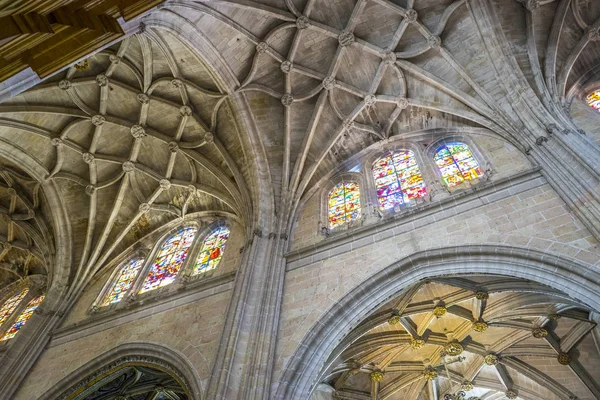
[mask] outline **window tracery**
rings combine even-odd
[[[198,257],[196,261],[192,275],[196,275],[213,270],[214,270],[222,258],[230,232],[228,228],[223,226],[218,228],[211,233],[204,241]]]
[[[401,150],[382,157],[376,160],[373,164],[372,171],[375,182],[379,207],[384,210],[391,209],[397,206],[409,203],[411,200],[421,198],[426,196],[427,190],[413,151],[409,150]]]
[[[328,216],[330,229],[340,226],[346,223],[360,219],[361,215],[360,202],[360,191],[359,184],[355,182],[343,182],[334,186],[328,195]]]
[[[0,310],[0,325],[6,321],[12,314],[21,302],[28,292],[27,288],[20,291],[11,297],[5,302]]]
[[[34,312],[43,301],[46,296],[42,295],[30,301],[27,305],[25,309],[19,316],[15,322],[11,327],[5,334],[0,341],[4,341],[13,338],[18,332],[27,322],[30,319]]]
[[[484,175],[483,171],[477,161],[474,157],[468,145],[458,142],[454,142],[445,144],[438,149],[434,156],[434,160],[438,168],[442,175],[443,180],[448,187],[454,187],[466,181],[478,179]]]
[[[598,89],[588,94],[586,98],[586,102],[588,106],[595,110],[595,111],[600,112],[600,89]]]
[[[122,265],[121,269],[109,293],[107,293],[100,305],[103,307],[119,302],[125,296],[127,292],[133,285],[141,268],[144,264],[144,258],[133,258]]]
[[[172,235],[164,241],[146,278],[140,291],[142,293],[156,289],[167,285],[173,282],[187,257],[191,245],[197,232],[196,227],[187,227],[181,229],[176,233]]]

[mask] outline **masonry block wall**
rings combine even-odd
[[[592,270],[600,271],[600,247],[597,241],[572,214],[537,169],[521,171],[528,165],[524,162],[518,163],[519,157],[515,157],[515,162],[502,166],[504,178],[500,178],[489,188],[458,198],[450,204],[434,204],[402,218],[385,220],[342,235],[325,238],[317,236],[316,229],[306,229],[303,224],[316,222],[309,215],[318,209],[319,203],[311,199],[300,215],[292,249],[289,253],[278,341],[275,383],[286,368],[286,364],[309,329],[341,298],[382,269],[416,253],[432,249],[486,244],[508,245],[523,249],[532,249],[577,260]],[[488,140],[489,145],[481,144],[488,152],[494,140]],[[511,270],[496,272],[511,275]],[[502,146],[497,146],[499,151],[505,151]]]
[[[189,288],[147,304],[133,304],[131,308],[117,310],[107,318],[100,313],[90,314],[89,311],[113,271],[106,271],[90,284],[52,339],[48,347],[34,367],[15,398],[26,400],[38,398],[62,379],[83,365],[119,345],[134,342],[149,342],[159,344],[180,352],[193,364],[202,380],[201,386],[205,389],[211,374],[219,344],[233,285],[234,274],[240,263],[240,250],[244,241],[242,228],[234,224],[222,261],[210,279],[218,281],[209,287]]]

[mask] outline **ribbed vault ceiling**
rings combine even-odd
[[[197,56],[173,36],[165,32],[151,31],[131,37],[91,57],[86,70],[71,69],[0,106],[0,142],[13,152],[22,151],[33,157],[44,171],[46,181],[57,185],[71,225],[73,245],[71,278],[83,283],[104,264],[140,238],[174,220],[196,215],[220,215],[243,224],[251,214],[251,203],[245,180],[253,174],[246,166],[242,138],[225,94],[221,92],[212,75]],[[51,237],[46,226],[36,226],[40,198],[39,187],[14,166],[0,170],[0,209],[5,225],[0,226],[0,241],[7,244],[0,254],[3,263],[1,287],[10,282],[14,274],[41,273],[45,264],[42,255],[49,252]]]
[[[529,282],[503,278],[471,277],[442,279],[419,284],[377,310],[348,336],[356,339],[343,343],[343,350],[326,375],[325,381],[336,389],[337,398],[344,399],[368,400],[372,398],[372,373],[380,370],[384,378],[379,384],[379,399],[426,400],[438,400],[448,393],[454,393],[467,383],[467,396],[477,396],[483,399],[505,399],[506,393],[513,390],[520,399],[596,399],[580,379],[595,380],[597,368],[600,364],[593,345],[592,330],[596,323],[589,321],[590,313],[566,296],[547,287]],[[443,365],[442,351],[448,352],[448,343],[459,343],[464,350],[458,355],[446,355],[447,371]],[[558,362],[558,353],[567,353],[571,358],[569,366]],[[474,329],[473,322],[485,322],[488,328],[481,332]],[[435,316],[435,306],[444,306],[447,312],[442,316]],[[433,371],[436,378],[427,380],[426,373]],[[414,339],[421,339],[425,343],[414,347]],[[488,359],[490,354],[498,358]]]
[[[594,36],[600,15],[600,4],[588,0],[569,1],[363,0],[303,0],[215,1],[171,1],[150,20],[168,20],[184,32],[200,32],[218,51],[222,61],[235,77],[236,92],[245,93],[260,133],[270,166],[275,195],[286,216],[322,181],[335,171],[352,166],[352,158],[375,143],[393,137],[414,140],[417,133],[426,131],[430,134],[418,142],[426,145],[444,133],[444,128],[480,128],[479,134],[492,134],[505,139],[524,151],[526,147],[518,138],[524,124],[514,116],[518,101],[525,101],[540,109],[540,116],[548,112],[558,114],[574,100],[574,89],[597,79],[596,67],[600,58],[600,50]],[[499,17],[498,34],[506,36],[507,55],[515,59],[515,65],[498,65],[498,43],[490,38],[492,31],[482,21],[482,9],[490,5]],[[503,68],[514,70],[530,88],[525,93],[511,93],[495,71]],[[594,134],[599,131],[592,112],[577,112],[577,123]],[[581,107],[580,99],[573,107]]]

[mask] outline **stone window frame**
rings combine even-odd
[[[12,289],[5,291],[5,295],[1,298],[0,307],[20,290],[28,289],[28,293],[24,296],[7,320],[0,324],[0,340],[12,326],[27,307],[28,304],[34,299],[45,294],[42,286],[32,284],[15,282],[15,286]],[[18,336],[18,333],[14,338],[8,339],[0,342],[0,349],[4,348]]]
[[[346,171],[335,175],[329,179],[324,183],[320,201],[321,207],[319,226],[318,227],[319,233],[332,233],[344,231],[351,229],[362,224],[367,213],[368,209],[365,200],[367,193],[365,189],[366,185],[363,173]],[[349,223],[345,223],[337,227],[333,228],[329,228],[329,211],[328,202],[329,194],[334,186],[344,182],[358,182],[359,188],[361,218],[355,221]]]
[[[363,158],[364,162],[361,167],[362,174],[368,176],[367,183],[367,187],[369,195],[369,201],[373,206],[374,212],[379,213],[384,216],[398,215],[411,210],[416,207],[425,203],[428,198],[432,188],[431,183],[435,182],[435,175],[432,175],[432,171],[428,167],[428,161],[423,151],[418,142],[402,140],[390,144],[370,153]],[[428,195],[392,209],[383,210],[379,207],[379,203],[375,181],[372,171],[374,162],[387,154],[407,150],[413,152],[423,180],[427,189]]]
[[[492,163],[488,157],[484,154],[470,137],[465,135],[448,135],[434,141],[429,144],[425,150],[427,158],[432,166],[436,176],[437,186],[452,194],[464,191],[479,185],[488,180],[494,173],[494,168]],[[441,146],[457,142],[467,145],[472,155],[478,163],[484,174],[483,177],[472,181],[466,181],[454,187],[450,187],[445,184],[442,174],[435,162],[434,157],[438,150]]]
[[[89,309],[87,314],[104,313],[128,307],[133,304],[142,303],[148,300],[159,297],[163,298],[184,288],[186,284],[209,278],[214,275],[217,268],[192,276],[192,269],[204,241],[216,229],[224,226],[231,230],[231,222],[223,217],[202,226],[203,220],[186,221],[171,228],[166,232],[155,236],[158,238],[147,240],[153,245],[143,248],[139,241],[130,249],[107,265],[107,267],[113,270]],[[153,265],[160,248],[169,237],[180,230],[190,227],[197,228],[196,233],[187,256],[172,283],[144,293],[140,293],[141,288]],[[112,289],[124,263],[136,257],[144,257],[144,262],[127,294],[119,302],[104,306],[100,306],[104,298]]]
[[[600,111],[597,111],[588,105],[587,100],[587,96],[591,93],[596,91],[600,91],[600,80],[596,80],[584,86],[579,89],[576,94],[575,97],[582,101],[585,106],[586,110],[590,113],[596,116],[600,116]]]

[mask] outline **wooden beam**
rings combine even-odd
[[[34,12],[25,14],[19,14],[7,16],[0,18],[0,39],[3,39],[25,34],[42,33],[55,33],[48,20],[43,16]]]
[[[81,29],[89,29],[105,33],[109,33],[124,34],[124,33],[120,25],[116,19],[103,14],[95,15],[89,12],[82,10],[78,10],[74,12],[68,12],[65,8],[61,8],[54,11],[50,14],[49,19],[57,24],[69,26]]]

